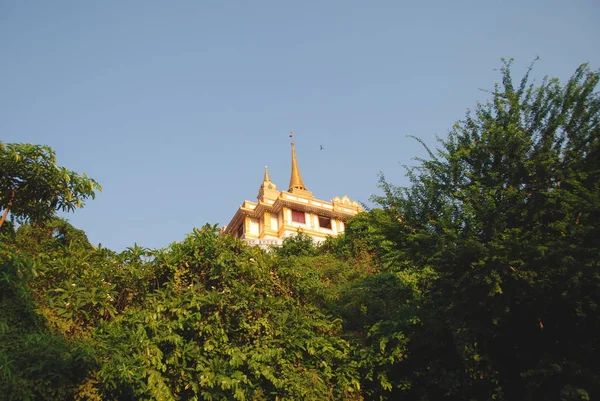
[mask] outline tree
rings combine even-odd
[[[582,64],[564,86],[556,79],[544,78],[539,86],[529,83],[529,71],[518,84],[511,78],[510,61],[505,61],[501,70],[503,80],[490,92],[491,100],[478,106],[455,125],[439,148],[407,171],[413,185],[406,188],[396,187],[382,180],[384,195],[375,199],[402,224],[395,241],[408,265],[434,269],[436,279],[428,290],[421,309],[422,327],[413,334],[410,353],[414,395],[418,399],[439,399],[445,397],[465,399],[539,399],[560,400],[593,399],[600,396],[599,344],[600,266],[600,140],[600,97],[596,91],[600,75]]]
[[[89,366],[88,350],[84,343],[75,339],[69,342],[60,334],[48,327],[46,320],[40,315],[27,282],[31,277],[34,270],[32,261],[15,253],[7,255],[2,251],[3,243],[0,247],[0,391],[3,400],[41,400],[72,399],[73,390],[84,377]]]
[[[351,357],[352,351],[349,344],[339,337],[341,326],[339,319],[331,319],[311,303],[305,303],[294,297],[294,289],[301,287],[289,273],[278,270],[279,258],[260,249],[248,246],[238,239],[219,235],[216,226],[206,225],[164,250],[155,252],[152,260],[144,264],[145,269],[163,273],[161,285],[149,294],[136,293],[134,298],[141,298],[139,305],[128,308],[113,320],[98,325],[92,337],[96,343],[98,368],[94,373],[92,392],[102,399],[142,399],[271,400],[297,399],[308,400],[361,400],[359,378]]]
[[[84,174],[80,175],[63,167],[57,166],[54,152],[49,146],[16,143],[6,144],[0,141],[0,211],[3,211],[0,223],[0,228],[10,212],[19,222],[28,221],[37,222],[49,219],[59,210],[70,212],[82,206],[85,199],[95,197],[95,190],[103,190],[98,183]]]
[[[272,248],[276,255],[281,257],[298,256],[316,256],[318,248],[313,239],[313,238],[299,230],[296,235],[287,237],[283,241],[282,246],[275,246]]]

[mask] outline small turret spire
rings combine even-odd
[[[265,166],[264,176],[263,181],[259,189],[259,193],[257,197],[259,201],[264,201],[266,198],[271,199],[276,199],[279,193],[276,188],[275,184],[271,182],[267,166]]]
[[[291,146],[292,152],[292,166],[290,182],[288,192],[293,192],[293,190],[299,190],[306,191],[299,169],[298,165],[297,160],[293,138],[293,134],[294,133],[290,132],[290,138],[292,138]]]

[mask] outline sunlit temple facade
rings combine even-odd
[[[267,167],[265,169],[263,181],[260,186],[256,202],[245,200],[234,215],[229,224],[223,227],[222,233],[229,234],[242,239],[250,245],[260,246],[264,248],[274,245],[280,245],[285,237],[294,235],[300,230],[311,237],[317,242],[324,241],[328,236],[335,237],[342,233],[345,228],[345,222],[352,217],[362,211],[360,204],[351,200],[346,196],[336,197],[330,201],[319,200],[314,197],[311,191],[307,190],[300,174],[293,140],[291,144],[292,156],[292,161],[290,183],[287,191],[279,191],[270,179]]]

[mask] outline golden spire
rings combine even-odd
[[[276,187],[275,184],[272,183],[269,175],[267,166],[265,166],[265,170],[264,174],[263,183],[262,183],[260,188],[273,189],[277,188]]]
[[[294,133],[290,132],[290,136],[292,139],[291,145],[292,153],[292,166],[290,182],[288,192],[293,192],[293,190],[298,190],[307,191],[302,180],[298,166],[293,138],[293,134]]]
[[[257,197],[259,201],[264,201],[266,198],[275,200],[279,194],[274,183],[271,182],[267,166],[265,166],[265,169],[263,181],[259,189],[259,193]]]

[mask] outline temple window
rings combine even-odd
[[[292,210],[292,221],[295,222],[303,224],[305,224],[305,213],[300,211]]]
[[[277,216],[275,216],[271,215],[271,229],[274,230],[278,230],[278,220]]]
[[[331,223],[331,219],[326,217],[320,216],[318,218],[319,226],[322,228],[331,229],[332,227]]]
[[[238,238],[242,238],[243,236],[243,225],[244,224],[240,225],[237,231],[237,236]]]

